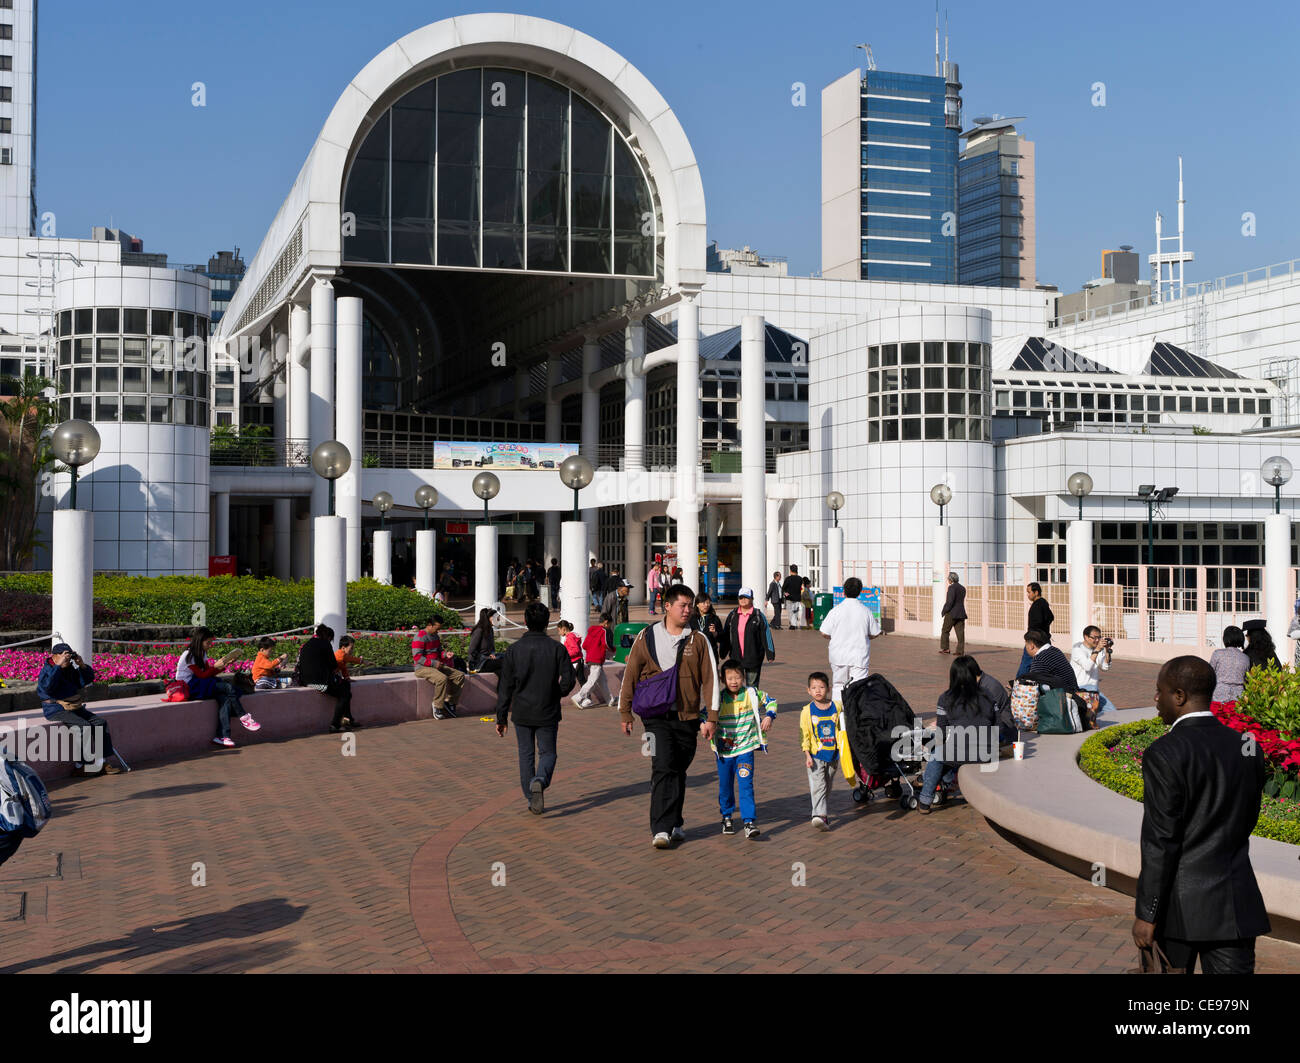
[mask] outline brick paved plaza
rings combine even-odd
[[[339,736],[324,735],[137,767],[130,775],[55,784],[56,815],[44,833],[1,869],[3,971],[140,972],[618,971],[1119,972],[1132,965],[1132,900],[1047,865],[1000,836],[964,802],[921,818],[883,800],[856,812],[844,785],[832,794],[833,831],[819,835],[808,826],[809,802],[794,713],[779,718],[757,775],[761,839],[719,835],[713,761],[706,748],[691,768],[685,844],[664,853],[649,846],[647,763],[638,737],[624,738],[610,709],[579,711],[566,704],[557,774],[545,817],[530,816],[517,788],[515,743],[478,718],[411,723],[358,732],[355,757],[341,756]],[[872,668],[888,675],[920,712],[943,690],[948,662],[928,641],[888,634],[873,645]],[[778,632],[779,662],[766,668],[763,685],[789,710],[799,703],[808,670],[824,666],[824,642],[817,634]],[[1150,704],[1156,668],[1120,660],[1105,687],[1120,707]],[[1260,939],[1259,970],[1300,972],[1300,946]],[[985,670],[1003,679],[1016,667],[1019,650],[973,648]]]

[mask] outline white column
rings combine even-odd
[[[334,289],[328,280],[318,279],[313,287],[311,295],[311,336],[309,440],[311,450],[334,436],[335,374],[335,346]],[[312,476],[312,515],[316,517],[328,515],[328,484],[322,477]],[[353,461],[360,461],[360,455],[353,455]]]
[[[553,356],[547,362],[547,383],[545,417],[546,440],[551,443],[559,443],[561,439],[561,402],[554,394],[559,383],[561,364],[559,357]],[[561,543],[561,514],[557,511],[548,511],[543,514],[543,565],[548,569],[552,558],[560,559]]]
[[[932,634],[936,639],[940,636],[942,625],[941,612],[947,592],[947,576],[950,560],[950,538],[951,528],[947,525],[935,525],[933,529],[932,572]]]
[[[391,563],[391,532],[385,528],[373,532],[373,577],[376,582],[390,586],[392,582]]]
[[[719,506],[715,503],[705,506],[706,547],[706,571],[710,578],[709,595],[715,603],[719,601],[719,594],[716,577],[718,568],[718,548],[719,528],[721,517]]]
[[[415,585],[418,592],[432,599],[435,592],[436,570],[436,530],[431,529],[416,531],[416,566]]]
[[[588,631],[590,599],[588,585],[587,531],[585,523],[570,521],[561,523],[561,555],[560,617],[573,623],[580,640],[584,638]]]
[[[486,525],[481,525],[475,529],[475,560],[474,609],[473,616],[476,622],[480,610],[484,608],[495,608],[498,602],[498,578],[497,555],[498,545],[497,528]]]
[[[289,498],[276,498],[273,502],[273,531],[274,537],[273,560],[273,575],[278,580],[287,581],[291,578],[292,518],[293,501]]]
[[[362,394],[363,386],[362,349],[362,300],[356,296],[337,299],[337,333],[336,438],[348,448],[352,460],[349,469],[336,483],[336,513],[347,521],[347,576],[349,581],[359,580],[361,576],[361,482],[363,467]]]
[[[629,317],[625,331],[624,368],[625,403],[624,420],[624,469],[645,469],[645,427],[646,379],[642,370],[645,353],[645,326],[641,317]]]
[[[1088,606],[1091,594],[1093,539],[1093,525],[1091,521],[1074,520],[1067,525],[1066,542],[1067,578],[1069,583],[1070,605],[1070,624],[1069,645],[1081,640],[1083,629],[1092,623]]]
[[[310,313],[306,307],[295,305],[290,307],[289,322],[288,411],[288,437],[295,440],[306,441],[310,435],[310,375],[309,364],[310,342]]]
[[[693,589],[698,588],[699,512],[698,479],[700,455],[699,376],[699,311],[697,301],[698,292],[686,291],[679,306],[678,331],[677,398],[677,466],[678,488],[677,544],[678,562],[683,571],[685,584]]]
[[[282,331],[274,334],[273,351],[274,377],[270,392],[273,404],[273,437],[277,444],[282,444],[287,437],[288,424],[287,400],[287,385],[289,348],[289,335]]]
[[[753,587],[756,593],[765,588],[772,569],[762,571],[766,565],[765,432],[765,321],[762,315],[747,315],[742,320],[741,345],[740,434],[742,449],[741,584]]]
[[[216,492],[213,496],[215,519],[215,541],[213,555],[224,556],[230,554],[230,497],[228,492]]]
[[[641,510],[639,505],[627,505],[625,509],[625,578],[633,585],[629,591],[629,605],[646,605],[646,580],[647,572],[645,540],[645,522],[640,518]]]
[[[760,586],[753,587],[757,595],[762,593],[767,587],[773,572],[784,571],[782,552],[780,509],[781,504],[780,499],[766,499],[767,546],[765,574]]]
[[[296,580],[308,578],[311,574],[312,534],[312,519],[309,513],[304,512],[300,515],[295,512],[293,519],[293,549],[291,559],[291,577]]]
[[[347,587],[345,562],[346,523],[343,517],[320,516],[314,519],[314,610],[316,623],[329,625],[335,632],[334,647],[342,635],[346,634],[346,605]]]
[[[827,549],[821,591],[825,593],[833,592],[834,587],[843,587],[844,535],[844,528],[833,526],[827,532]]]
[[[65,641],[88,664],[93,664],[93,513],[88,510],[57,510],[53,512],[52,559],[51,632],[54,642]]]
[[[596,468],[600,467],[599,452],[599,432],[600,400],[599,389],[592,383],[600,368],[600,346],[595,336],[589,336],[585,339],[582,352],[583,378],[580,451]],[[599,509],[583,509],[582,518],[588,537],[587,549],[589,559],[596,556],[599,515]]]
[[[1289,514],[1272,514],[1265,519],[1265,561],[1264,572],[1266,620],[1268,630],[1278,650],[1279,657],[1285,661],[1289,659],[1286,649],[1288,642],[1287,632],[1293,609],[1289,591],[1289,576],[1291,547],[1290,520]]]

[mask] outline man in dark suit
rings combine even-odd
[[[1141,949],[1157,940],[1173,967],[1192,971],[1199,955],[1203,973],[1253,974],[1256,937],[1272,929],[1249,859],[1248,841],[1259,814],[1266,769],[1263,754],[1250,736],[1239,734],[1216,720],[1208,708],[1216,680],[1212,668],[1199,657],[1181,656],[1166,663],[1158,675],[1156,706],[1169,731],[1148,748],[1143,758],[1144,814],[1141,832],[1141,865],[1132,937]]]
[[[950,653],[950,634],[955,628],[957,641],[956,655],[964,655],[964,623],[968,616],[964,605],[966,590],[960,583],[958,574],[952,571],[948,576],[949,584],[944,605],[941,612],[943,618],[940,641],[940,652],[946,654]]]

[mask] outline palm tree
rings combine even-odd
[[[41,480],[46,473],[53,470],[54,460],[47,432],[57,419],[55,402],[45,394],[55,388],[54,380],[28,373],[21,377],[0,377],[0,387],[9,395],[0,404],[5,432],[4,449],[0,454],[3,472],[0,476],[0,504],[6,516],[2,540],[4,567],[10,570],[22,568],[30,562],[36,541],[36,521],[39,510]]]

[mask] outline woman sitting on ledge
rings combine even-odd
[[[241,712],[242,706],[239,692],[229,683],[218,677],[237,657],[235,650],[209,664],[207,653],[215,644],[214,634],[207,627],[196,627],[193,632],[189,647],[178,659],[175,678],[187,685],[190,700],[216,699],[218,703],[218,735],[211,741],[222,748],[236,745],[230,737],[230,716],[237,714],[242,725],[249,731],[258,731],[261,725],[247,712]]]
[[[335,711],[329,728],[331,733],[338,733],[357,726],[351,717],[351,684],[339,673],[339,662],[333,649],[334,630],[326,625],[321,623],[315,630],[314,637],[307,641],[302,648],[298,661],[299,677],[303,685],[335,699]]]

